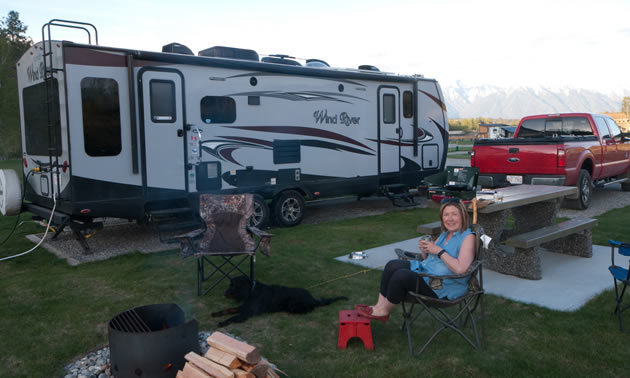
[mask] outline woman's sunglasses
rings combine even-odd
[[[442,199],[440,203],[443,204],[457,204],[461,202],[461,201],[459,198],[455,197],[450,197]]]

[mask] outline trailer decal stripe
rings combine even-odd
[[[301,146],[313,147],[320,148],[335,150],[340,151],[345,151],[359,154],[366,155],[374,156],[374,153],[368,152],[351,147],[346,146],[334,143],[317,140],[301,140],[300,142]]]
[[[440,99],[425,91],[422,90],[418,90],[423,93],[427,96],[442,108],[442,110],[446,112],[447,111],[445,103],[440,100]]]
[[[318,137],[331,139],[345,142],[359,146],[374,152],[373,149],[359,142],[340,134],[329,131],[307,127],[287,126],[224,126],[230,128],[253,131],[279,133],[297,135],[305,135]]]
[[[269,141],[253,138],[244,137],[232,136],[220,136],[218,137],[223,138],[227,140],[237,140],[245,142],[253,143],[269,147],[272,147],[273,143]]]
[[[268,72],[250,72],[246,73],[237,75],[229,76],[226,78],[237,78],[241,77],[260,76],[294,76],[296,75],[280,74]],[[354,81],[345,79],[331,78],[321,77],[317,77],[318,79],[339,82],[365,87],[365,85],[361,83]]]
[[[201,148],[208,153],[217,158],[222,160],[231,162],[240,166],[244,166],[236,161],[232,155],[234,151],[240,148],[247,147],[270,150],[271,148],[264,140],[262,144],[257,143],[253,138],[251,143],[225,140],[206,140],[201,143]]]
[[[335,97],[334,96],[351,98],[357,100],[367,101],[369,100],[359,97],[350,95],[333,93],[331,92],[288,92],[266,91],[258,91],[254,92],[245,92],[229,94],[226,96],[256,96],[276,98],[285,99],[291,101],[333,101],[345,103],[352,103]]]

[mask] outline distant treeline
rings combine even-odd
[[[19,13],[11,11],[8,16],[0,19],[0,160],[20,158],[21,154],[20,121],[19,119],[16,63],[20,56],[32,45],[32,41],[24,35],[27,28],[19,19]]]
[[[470,132],[477,132],[479,129],[479,124],[483,123],[487,124],[491,124],[495,123],[511,125],[517,125],[520,120],[517,119],[490,118],[480,117],[478,118],[451,119],[450,118],[448,122],[450,131],[451,130]]]

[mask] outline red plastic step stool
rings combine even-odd
[[[356,310],[341,310],[339,313],[338,349],[346,349],[348,340],[354,337],[359,337],[363,342],[365,349],[373,350],[374,348],[370,324],[370,319],[360,315]]]

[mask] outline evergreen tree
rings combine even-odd
[[[19,158],[21,149],[19,114],[16,65],[17,61],[28,48],[32,45],[32,40],[25,35],[27,28],[19,19],[19,13],[11,10],[6,18],[0,19],[0,159],[15,158]]]

